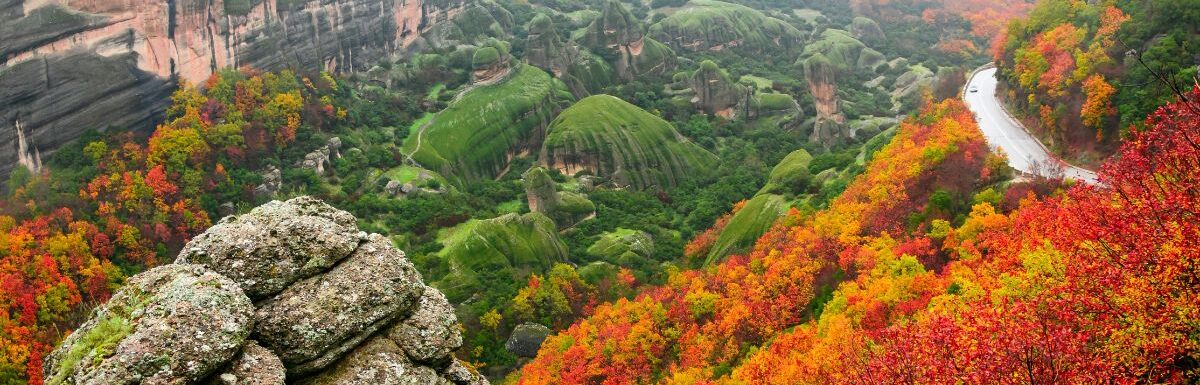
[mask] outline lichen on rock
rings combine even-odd
[[[174,264],[156,268],[132,277],[109,301],[95,309],[92,317],[69,336],[45,360],[46,384],[126,384],[130,383],[179,384],[197,381],[233,358],[249,335],[254,322],[252,303],[232,280],[198,265]]]
[[[312,198],[302,197],[283,202],[270,202],[240,217],[231,217],[196,238],[174,263],[136,275],[45,360],[44,369],[48,384],[136,384],[275,385],[288,384],[408,384],[487,385],[487,380],[455,359],[453,353],[463,343],[454,309],[439,291],[424,284],[411,262],[384,237],[377,234],[365,235],[356,228],[354,217]],[[254,303],[244,289],[257,293]]]
[[[272,201],[259,207],[244,215],[227,217],[188,243],[177,258],[176,263],[191,263],[203,265],[236,281],[251,299],[259,299],[277,293],[298,280],[312,276],[328,269],[354,251],[366,235],[357,230],[355,217],[313,198],[303,197],[286,202]]]

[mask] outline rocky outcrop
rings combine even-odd
[[[694,94],[692,101],[697,108],[708,114],[731,118],[740,110],[744,111],[744,105],[751,95],[752,91],[732,80],[728,74],[711,61],[705,60],[689,79],[689,85]],[[741,103],[743,108],[737,108]]]
[[[609,85],[613,76],[612,67],[602,59],[571,41],[564,41],[559,35],[551,19],[544,14],[538,14],[529,22],[525,51],[525,61],[529,64],[546,70],[564,82],[576,97],[586,97],[593,91]]]
[[[588,27],[580,40],[582,45],[611,63],[617,76],[624,81],[630,81],[641,75],[667,73],[676,67],[675,53],[664,44],[645,35],[643,23],[636,18],[619,1],[610,0],[605,3],[600,15]]]
[[[334,137],[329,140],[325,146],[320,147],[305,155],[304,158],[297,162],[295,166],[301,168],[312,170],[317,176],[327,176],[332,170],[332,161],[341,157],[339,151],[341,145],[341,141],[339,137]],[[351,152],[356,151],[352,147]]]
[[[234,357],[249,336],[254,324],[254,309],[249,299],[234,281],[199,265],[174,264],[155,268],[133,277],[109,301],[95,309],[91,318],[65,339],[63,343],[46,358],[44,369],[47,384],[117,384],[134,382],[159,383],[195,383]]]
[[[379,58],[403,52],[428,30],[463,12],[469,0],[219,0],[198,2],[133,0],[125,1],[102,0],[69,2],[20,0],[0,2],[0,107],[0,176],[17,164],[15,122],[21,121],[30,146],[47,155],[87,130],[104,130],[111,127],[148,132],[166,107],[177,79],[199,84],[219,68],[245,66],[267,70],[286,68],[343,71],[365,70]]]
[[[44,369],[50,384],[77,383],[264,384],[487,384],[486,380],[455,359],[452,353],[463,344],[454,311],[438,290],[425,286],[412,264],[383,236],[358,232],[353,217],[312,198],[302,197],[283,202],[272,202],[241,216],[227,218],[188,244],[177,262],[135,276],[47,358]]]
[[[524,181],[528,204],[531,212],[541,213],[551,218],[557,225],[561,229],[569,228],[595,214],[595,204],[582,195],[565,191],[557,191],[556,186],[544,167],[532,167],[522,175]]]
[[[516,356],[524,358],[531,358],[535,357],[543,342],[552,332],[550,329],[543,325],[532,323],[524,323],[517,326],[510,335],[509,339],[505,342],[505,349]]]
[[[641,189],[672,187],[687,179],[703,177],[715,167],[717,157],[678,133],[672,125],[659,117],[611,95],[596,95],[583,99],[564,111],[551,123],[548,136],[542,148],[540,163],[549,168],[554,168],[567,175],[575,175],[584,172],[608,179],[611,184]]]
[[[648,34],[676,49],[694,51],[709,51],[713,52],[730,51],[743,53],[770,54],[791,58],[786,53],[793,53],[801,46],[804,36],[800,30],[781,20],[767,16],[760,11],[742,5],[719,1],[705,0],[691,0],[686,6],[650,27]]]
[[[256,186],[253,191],[256,199],[268,199],[274,197],[282,186],[282,172],[276,167],[270,164],[265,170],[261,171],[260,175],[262,179],[262,183]],[[230,213],[224,214],[229,216]]]
[[[841,100],[839,99],[836,80],[837,68],[822,54],[817,54],[804,61],[803,68],[809,91],[813,97],[816,116],[815,122],[810,137],[810,142],[819,143],[827,149],[851,137],[844,116],[841,111]]]

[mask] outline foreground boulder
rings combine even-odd
[[[63,343],[48,356],[44,364],[46,384],[180,384],[196,382],[234,357],[252,330],[254,309],[250,301],[232,280],[198,265],[175,264],[156,268],[132,277],[108,302],[96,308],[91,318],[65,339]]]
[[[365,235],[357,230],[355,218],[346,212],[338,210],[314,198],[302,197],[283,202],[275,201],[263,205],[244,215],[226,217],[188,243],[177,258],[176,263],[191,263],[204,265],[217,272],[234,279],[249,296],[256,300],[279,292],[295,282],[326,270],[358,248]]]
[[[46,384],[174,384],[238,385],[327,384],[488,384],[486,380],[452,355],[462,345],[461,329],[448,301],[438,290],[426,286],[412,264],[383,235],[359,233],[353,216],[312,198],[302,197],[283,202],[271,202],[242,216],[227,218],[191,242],[175,263],[136,275],[45,360]]]
[[[420,276],[400,251],[391,246],[390,240],[373,233],[368,241],[343,262],[325,274],[300,281],[259,305],[255,333],[263,344],[277,352],[291,373],[310,372],[328,365],[361,342],[368,336],[405,314],[410,314],[425,289]]]
[[[284,385],[286,378],[286,372],[282,362],[275,354],[253,341],[248,341],[234,360],[230,362],[224,370],[211,378],[208,385]]]

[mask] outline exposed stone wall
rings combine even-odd
[[[18,163],[15,123],[21,121],[28,145],[48,155],[83,132],[118,127],[147,133],[159,118],[177,81],[202,82],[219,68],[246,66],[266,70],[283,69],[347,71],[365,70],[382,56],[401,53],[435,24],[455,17],[471,0],[87,0],[0,0],[0,180]]]

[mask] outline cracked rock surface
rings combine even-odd
[[[47,384],[193,384],[219,385],[346,384],[417,384],[486,385],[487,380],[453,356],[462,343],[459,324],[450,304],[439,290],[426,286],[410,261],[385,236],[358,231],[355,217],[313,198],[303,197],[267,203],[243,215],[227,217],[188,244],[174,263],[136,275],[46,359]]]

